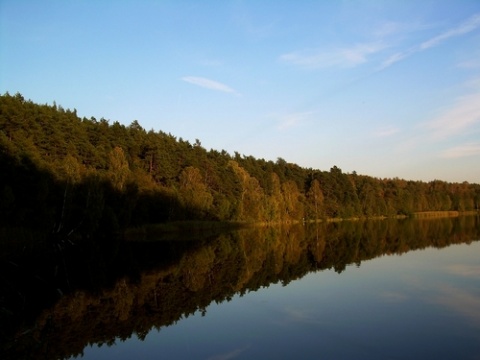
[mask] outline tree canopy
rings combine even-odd
[[[19,94],[11,95],[7,93],[0,97],[0,224],[2,228],[27,227],[44,234],[76,231],[85,236],[104,231],[117,230],[130,226],[179,220],[214,220],[260,222],[289,222],[314,219],[408,215],[424,211],[462,211],[477,210],[480,202],[480,185],[467,183],[451,183],[439,180],[427,182],[398,179],[381,179],[355,173],[345,173],[335,165],[328,171],[303,168],[279,158],[275,162],[236,153],[232,156],[224,150],[205,149],[198,138],[194,144],[161,131],[145,130],[136,119],[128,126],[101,118],[80,118],[75,110],[65,109],[58,105],[36,104]]]

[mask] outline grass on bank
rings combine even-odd
[[[247,227],[256,226],[287,225],[298,224],[346,221],[371,220],[383,220],[389,218],[393,218],[402,219],[410,216],[405,215],[399,215],[391,217],[381,216],[363,218],[365,217],[341,218],[328,218],[315,220],[311,219],[300,221],[292,221],[287,224],[280,222],[260,222],[256,223],[246,222],[224,221],[201,221],[197,220],[185,221],[177,221],[155,224],[149,224],[125,230],[123,234],[125,240],[130,241],[153,241],[164,240],[168,241],[175,240],[186,241],[197,240],[203,238],[207,238],[218,235],[222,233]],[[418,219],[427,219],[451,217],[456,217],[464,215],[474,215],[479,213],[475,211],[461,212],[459,211],[428,211],[413,213],[411,216]]]
[[[453,217],[473,215],[478,215],[480,212],[477,210],[473,210],[471,211],[434,211],[418,212],[414,213],[414,217],[417,218],[436,218],[449,217]]]
[[[414,217],[419,218],[432,218],[453,217],[457,217],[461,214],[460,213],[459,211],[427,211],[423,212],[416,212],[414,213]]]

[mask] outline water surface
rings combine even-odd
[[[117,340],[112,347],[90,347],[84,350],[84,358],[112,359],[128,359],[140,356],[146,359],[259,359],[272,358],[293,359],[478,359],[480,355],[480,242],[467,245],[455,245],[441,250],[429,249],[397,256],[386,256],[365,263],[360,267],[350,266],[340,275],[331,270],[312,273],[285,286],[278,284],[240,296],[236,295],[231,301],[208,306],[204,317],[200,311],[172,326],[150,331],[142,342],[135,337],[125,342]]]
[[[16,335],[22,350],[8,344],[9,354],[20,354],[25,351],[48,358],[121,359],[141,358],[146,359],[404,359],[478,359],[480,355],[480,241],[478,217],[449,219],[350,222],[272,229],[254,228],[223,235],[202,243],[129,243],[126,250],[117,250],[115,257],[104,256],[94,265],[88,265],[90,281],[70,271],[70,283],[82,283],[35,317],[35,327]],[[100,275],[99,268],[106,269],[107,264],[119,271]]]

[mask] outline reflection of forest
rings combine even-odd
[[[226,301],[236,294],[242,294],[279,282],[286,284],[313,271],[332,269],[340,273],[350,264],[354,264],[386,254],[399,254],[428,247],[444,247],[451,244],[464,243],[480,239],[479,218],[475,216],[429,220],[394,220],[327,223],[316,226],[272,228],[255,227],[222,235],[201,245],[194,243],[126,243],[124,248],[105,256],[98,248],[93,252],[76,250],[77,258],[65,255],[61,260],[66,266],[56,266],[56,279],[64,279],[56,283],[45,278],[46,270],[39,277],[58,292],[70,289],[69,293],[60,297],[51,308],[36,311],[25,309],[32,300],[23,293],[24,311],[35,315],[30,320],[23,318],[24,324],[9,322],[16,331],[4,330],[1,348],[8,358],[63,358],[82,353],[84,347],[89,344],[112,344],[116,338],[125,339],[135,334],[142,339],[153,327],[158,329],[172,324],[198,311],[204,312],[209,303]],[[3,306],[2,319],[11,319],[15,316]],[[48,291],[41,291],[33,295],[37,307],[42,295]],[[61,276],[57,275],[62,269],[67,271]],[[8,287],[2,284],[2,291]],[[57,290],[55,286],[65,286]]]

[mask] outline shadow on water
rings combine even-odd
[[[11,252],[1,258],[1,331],[0,335],[2,358],[66,358],[80,355],[88,344],[113,344],[116,339],[127,339],[134,335],[142,339],[154,328],[161,329],[197,312],[205,313],[207,306],[213,302],[228,301],[235,295],[257,290],[275,283],[286,284],[311,272],[332,269],[341,274],[350,265],[360,266],[362,262],[384,255],[399,254],[430,247],[442,248],[453,244],[468,243],[480,239],[479,218],[465,217],[429,220],[404,219],[400,220],[358,221],[274,228],[257,227],[238,230],[200,241],[114,242],[115,246],[92,242],[46,252],[36,251],[13,256]]]

